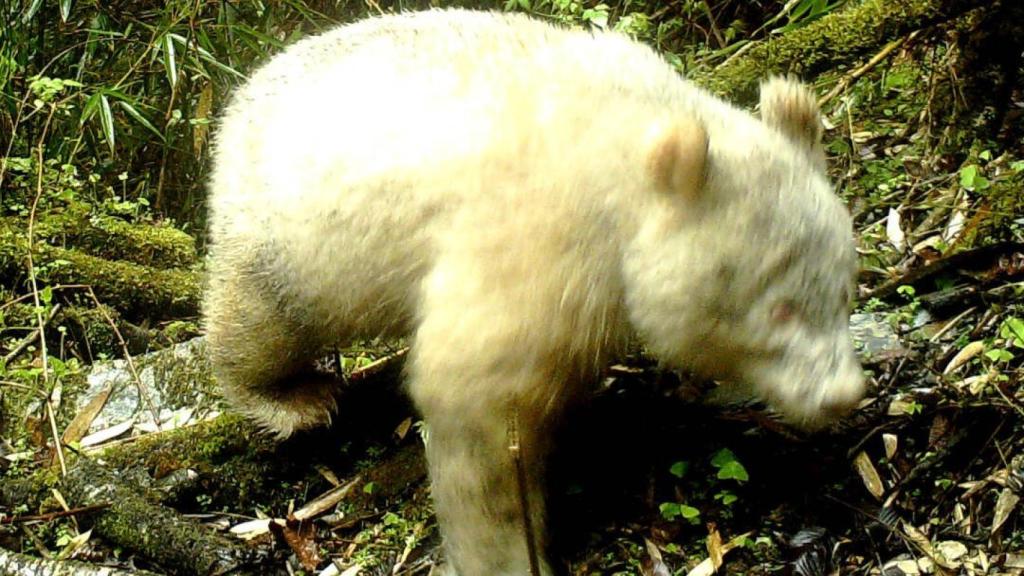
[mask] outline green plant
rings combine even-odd
[[[717,478],[724,480],[734,480],[741,483],[749,480],[749,476],[745,468],[737,459],[735,455],[728,448],[723,448],[714,454],[711,461],[712,465],[718,469]]]
[[[663,518],[668,521],[674,521],[680,517],[693,525],[698,525],[700,522],[700,512],[697,508],[684,504],[666,502],[659,505],[659,510]]]

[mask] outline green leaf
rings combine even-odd
[[[978,175],[978,166],[973,164],[961,168],[960,173],[960,186],[969,190],[973,190],[975,186],[975,182]]]
[[[82,111],[80,117],[79,125],[82,126],[92,118],[99,106],[100,93],[97,92],[90,96],[86,101],[82,108]]]
[[[101,126],[103,131],[104,137],[110,150],[112,156],[115,151],[115,136],[113,116],[108,99],[105,94],[100,94],[100,105],[99,109]]]
[[[689,470],[689,463],[685,461],[677,461],[670,466],[669,472],[674,476],[678,478],[683,478]]]
[[[163,134],[133,106],[126,101],[120,99],[117,104],[134,119],[151,132],[163,142],[165,142],[165,138]]]
[[[749,481],[749,476],[743,465],[736,461],[731,461],[721,467],[717,475],[718,479],[731,479],[741,482]]]
[[[659,505],[659,510],[663,518],[669,521],[672,521],[679,517],[681,513],[679,504],[667,502]]]
[[[721,501],[724,506],[729,506],[738,500],[738,496],[728,490],[724,490],[714,495],[714,499]]]
[[[371,481],[372,482],[367,482],[363,487],[363,492],[366,494],[373,494],[376,488],[376,487],[375,483]]]
[[[35,15],[38,11],[42,4],[42,0],[33,0],[25,12],[22,17],[22,23],[27,24]]]
[[[62,22],[67,22],[70,13],[72,0],[60,0],[60,13]]]
[[[39,293],[39,297],[42,302],[46,304],[50,304],[52,300],[53,291],[51,286],[45,286]]]
[[[684,504],[679,506],[679,510],[682,517],[688,520],[693,520],[699,517],[700,511],[696,508]]]
[[[60,377],[64,376],[67,372],[67,368],[64,362],[58,358],[51,356],[48,361],[51,371],[56,377]]]
[[[177,78],[176,60],[175,55],[174,39],[172,34],[165,34],[162,40],[162,48],[163,62],[168,81],[172,89],[176,86]]]
[[[985,352],[986,357],[995,362],[1008,362],[1014,359],[1014,355],[1006,349],[997,348]]]
[[[1015,346],[1024,348],[1024,320],[1017,317],[1009,317],[1004,320],[1000,328],[1000,335],[1004,338],[1008,340],[1012,338]]]
[[[727,448],[723,448],[715,453],[712,457],[711,464],[717,468],[721,468],[732,462],[736,462],[736,456]]]
[[[910,285],[900,285],[896,290],[897,293],[909,299],[913,299],[916,295],[916,291],[914,287]]]
[[[207,50],[200,46],[195,46],[195,51],[198,55],[200,60],[237,77],[245,81],[246,76],[233,68],[219,61]],[[181,35],[172,33],[168,33],[166,36],[183,47],[187,47],[187,40]]]

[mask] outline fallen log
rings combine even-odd
[[[0,548],[0,576],[157,576],[155,573],[143,570],[129,570],[91,564],[84,562],[69,560],[51,560],[26,555]]]
[[[694,79],[714,92],[740,102],[755,102],[760,81],[770,74],[791,73],[808,78],[839,64],[845,64],[878,50],[886,43],[928,26],[948,21],[962,15],[971,9],[991,4],[982,0],[893,0],[885,2],[864,1],[832,13],[804,27],[790,31],[783,35],[755,43],[742,55],[713,70],[695,73]]]
[[[42,214],[34,224],[34,237],[55,246],[74,248],[107,260],[121,260],[160,269],[191,267],[197,262],[195,241],[188,233],[168,225],[129,222],[97,210],[90,204],[74,200],[67,205]],[[23,217],[11,217],[0,220],[0,227],[14,231],[27,230],[27,223]]]
[[[89,506],[107,502],[110,506],[94,514],[93,529],[96,534],[112,544],[152,561],[168,573],[186,575],[235,573],[259,566],[264,555],[240,542],[215,532],[165,506],[156,503],[160,498],[145,495],[148,488],[131,480],[131,474],[109,468],[97,461],[81,457],[61,484],[63,494],[76,506]]]
[[[185,269],[160,269],[120,260],[109,260],[73,249],[61,248],[37,241],[32,248],[32,266],[39,285],[90,285],[102,304],[111,306],[130,319],[148,318],[157,320],[195,316],[198,312],[201,285],[198,272]],[[29,247],[26,235],[6,227],[0,227],[0,276],[6,286],[16,287],[27,278]]]

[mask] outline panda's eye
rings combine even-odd
[[[797,308],[795,303],[791,300],[783,300],[774,304],[771,309],[770,315],[771,321],[775,324],[784,324],[792,322],[797,317]]]

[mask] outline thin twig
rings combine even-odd
[[[44,325],[42,310],[33,259],[33,251],[34,243],[33,234],[37,208],[43,192],[44,146],[49,127],[57,107],[51,104],[49,112],[45,122],[36,148],[38,165],[37,170],[36,193],[30,209],[27,234],[28,246],[27,257],[28,273],[38,330],[42,333]],[[61,470],[62,476],[66,476],[67,470],[61,442],[61,435],[58,429],[54,412],[52,389],[49,385],[49,362],[45,336],[39,339],[42,364],[42,374],[44,386],[47,391],[45,407],[53,438],[55,451]]]
[[[31,345],[43,332],[42,328],[36,328],[28,335],[12,350],[3,358],[3,364],[8,365],[15,358]],[[61,308],[61,304],[57,303],[51,309],[47,317],[43,322],[43,326],[49,324],[57,314]]]
[[[403,357],[409,351],[409,347],[403,347],[393,353],[380,358],[364,366],[353,370],[347,377],[347,382],[356,382],[381,371],[393,362]]]
[[[522,448],[519,430],[518,411],[514,411],[507,421],[508,450],[512,458],[515,470],[522,519],[529,561],[530,576],[540,576],[539,562],[537,556],[537,551],[529,505],[526,475],[522,460],[523,460]]]
[[[90,505],[66,510],[62,510],[44,514],[17,516],[0,518],[0,524],[10,524],[37,521],[48,521],[53,519],[91,512],[104,509],[110,506],[110,503],[98,503]]]
[[[32,294],[25,294],[0,304],[0,311],[6,309],[15,304],[32,298]],[[82,289],[86,288],[86,285],[78,284],[59,284],[50,286],[50,290],[54,291],[69,289]]]
[[[702,0],[702,5],[709,22],[711,31],[719,45],[719,49],[725,47],[727,43],[724,37],[720,31],[715,20],[715,18],[710,5],[706,0]]]
[[[949,321],[929,339],[929,343],[935,343],[965,317],[977,310],[975,306],[970,306]]]
[[[917,37],[920,31],[916,30],[905,37],[893,41],[888,44],[863,65],[858,68],[848,75],[843,77],[829,92],[818,101],[819,106],[823,106],[832,99],[844,91],[854,82],[873,68],[898,48],[909,41]]]
[[[114,333],[122,350],[125,360],[138,390],[141,400],[145,403],[147,408],[150,412],[157,430],[161,430],[159,414],[152,402],[148,389],[142,380],[138,372],[125,340],[112,318],[96,296],[91,286],[87,286],[86,288],[97,309],[102,315]]]

